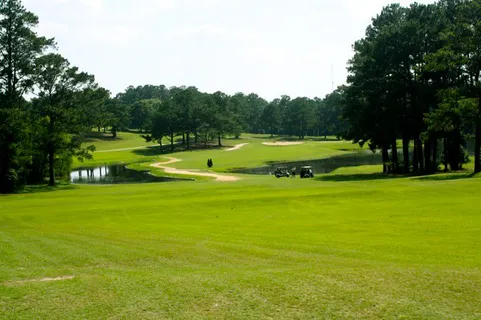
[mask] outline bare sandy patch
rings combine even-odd
[[[304,142],[295,142],[283,141],[280,141],[276,142],[263,142],[263,145],[270,146],[286,146],[301,145],[306,143]]]
[[[71,280],[75,278],[74,276],[63,276],[59,277],[51,278],[49,277],[37,279],[22,280],[16,281],[10,281],[6,283],[8,284],[21,284],[28,283],[45,282],[49,282],[62,281]]]
[[[183,160],[176,158],[168,157],[169,161],[151,164],[152,167],[163,169],[166,173],[171,174],[184,175],[197,176],[210,177],[214,178],[219,182],[231,182],[240,180],[240,178],[233,176],[223,175],[215,173],[210,172],[196,171],[193,169],[185,170],[187,169],[178,169],[166,166],[167,165],[179,162]]]
[[[237,150],[247,145],[248,145],[248,143],[244,143],[242,144],[238,144],[231,148],[224,150],[227,151],[228,151],[228,152]]]

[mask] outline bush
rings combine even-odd
[[[212,159],[208,159],[207,164],[208,167],[211,168],[213,167],[213,163]]]

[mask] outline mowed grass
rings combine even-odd
[[[462,173],[420,178],[395,178],[379,175],[379,165],[339,169],[313,180],[281,179],[265,176],[244,176],[239,182],[225,183],[207,181],[111,186],[68,186],[50,192],[0,196],[0,318],[13,319],[294,319],[481,319],[481,212],[477,191],[481,186],[481,179]],[[251,155],[264,159],[265,153],[283,160],[297,159],[302,146],[269,147],[253,143],[240,150],[226,152],[225,166],[243,166],[263,160],[249,160]],[[209,150],[175,155],[191,166],[202,163]],[[342,146],[328,147],[313,142],[306,145],[314,150],[301,154],[328,154],[323,148],[346,152]],[[69,276],[58,281],[39,281]],[[213,162],[224,163],[220,155]]]
[[[267,135],[246,135],[239,139],[223,139],[223,148],[219,149],[199,150],[188,151],[165,154],[161,154],[158,146],[156,145],[140,149],[128,150],[119,150],[109,143],[108,148],[109,152],[94,152],[92,160],[87,160],[83,162],[74,161],[74,167],[88,167],[106,164],[123,163],[158,162],[165,160],[165,156],[179,158],[183,162],[176,163],[173,167],[187,169],[207,169],[207,159],[213,159],[214,165],[212,170],[221,172],[229,169],[262,166],[269,162],[281,161],[318,159],[361,150],[358,145],[343,141],[320,141],[304,140],[302,145],[282,146],[265,146],[262,142],[272,142],[272,138]],[[247,144],[240,149],[231,152],[224,150],[239,144]],[[106,148],[104,143],[101,148]]]
[[[155,146],[155,143],[148,143],[142,138],[140,133],[118,132],[117,137],[113,138],[111,133],[99,133],[93,132],[90,137],[86,139],[85,146],[91,145],[95,145],[97,151],[105,151],[119,149],[140,147]]]

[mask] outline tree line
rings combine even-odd
[[[12,192],[18,187],[26,184],[43,182],[46,177],[51,185],[55,185],[56,178],[68,175],[74,158],[91,159],[95,146],[85,146],[86,138],[94,131],[110,131],[115,139],[118,130],[139,129],[147,140],[161,142],[167,138],[174,146],[174,140],[180,137],[187,148],[196,143],[209,143],[213,141],[220,145],[224,136],[239,136],[242,132],[293,135],[303,138],[307,135],[337,135],[345,129],[346,122],[340,119],[342,95],[336,91],[324,99],[294,98],[283,96],[270,102],[255,94],[238,93],[231,95],[220,92],[204,93],[193,87],[170,87],[149,85],[129,88],[113,98],[110,92],[97,84],[93,75],[82,71],[56,52],[57,47],[55,40],[40,36],[35,31],[39,22],[37,16],[25,8],[20,0],[0,0],[0,193]]]
[[[343,137],[382,151],[385,172],[413,173],[432,173],[438,170],[438,165],[443,164],[445,170],[459,170],[468,160],[466,149],[466,138],[475,139],[474,158],[475,173],[481,170],[481,0],[442,0],[432,4],[415,4],[405,7],[395,4],[384,7],[381,13],[374,18],[366,30],[365,37],[355,42],[353,59],[349,60],[347,85],[341,88],[343,97],[342,118],[349,123]],[[397,143],[400,139],[403,143],[399,153]]]
[[[115,97],[118,103],[128,110],[130,121],[126,121],[125,125],[131,129],[135,129],[145,132],[144,136],[147,140],[162,143],[163,139],[168,138],[173,149],[175,138],[182,137],[182,142],[188,149],[191,145],[190,136],[194,136],[194,143],[209,143],[215,140],[220,147],[222,138],[228,135],[237,137],[244,132],[249,133],[296,136],[302,139],[306,136],[339,136],[346,128],[346,122],[340,118],[342,110],[342,93],[336,90],[323,99],[300,97],[292,99],[286,95],[272,101],[268,101],[254,93],[249,94],[239,93],[229,95],[219,91],[211,94],[200,92],[196,87],[172,87],[149,85],[135,87],[131,86]]]

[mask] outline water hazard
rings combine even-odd
[[[236,168],[229,171],[233,173],[266,175],[273,174],[277,167],[287,167],[289,171],[293,168],[295,168],[297,174],[299,174],[302,166],[312,166],[315,174],[323,174],[330,173],[339,168],[344,167],[349,167],[365,165],[377,165],[382,164],[382,156],[378,153],[373,153],[370,151],[361,152],[337,156],[324,159],[299,161],[281,162],[270,163],[266,166],[255,168]]]
[[[182,179],[169,178],[165,177],[156,177],[150,174],[149,171],[138,171],[129,169],[122,165],[111,165],[107,166],[102,166],[94,168],[83,168],[70,172],[70,179],[71,183],[80,184],[124,184],[147,183],[170,182],[177,181],[181,181]]]

